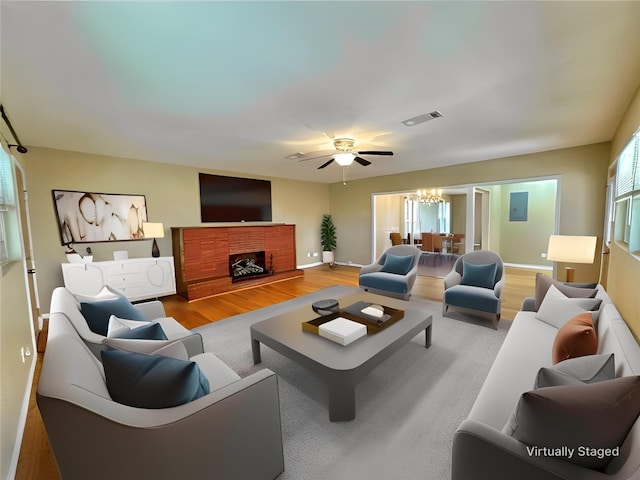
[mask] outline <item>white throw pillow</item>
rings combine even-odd
[[[130,330],[142,326],[147,325],[151,322],[145,321],[140,321],[124,319],[119,318],[112,314],[109,320],[107,333],[107,337],[118,337],[122,334]]]
[[[78,303],[89,303],[104,300],[112,300],[124,296],[123,294],[113,289],[106,284],[96,295],[85,295],[77,293],[74,296]]]
[[[148,354],[152,354],[159,349],[166,346],[175,341],[176,340],[154,340],[138,339],[116,338],[105,338],[101,343],[115,349]]]
[[[188,353],[184,344],[181,340],[176,340],[152,352],[153,355],[157,355],[161,356],[168,357],[180,360],[189,360]]]
[[[586,311],[593,311],[597,309],[601,303],[601,299],[595,298],[568,298],[553,285],[551,285],[545,296],[535,317],[544,322],[557,328],[560,328],[570,319]],[[593,317],[596,312],[591,312]],[[598,317],[594,317],[594,323],[597,318]]]

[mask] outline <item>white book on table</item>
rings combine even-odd
[[[319,335],[342,345],[347,345],[367,334],[367,330],[365,325],[347,319],[342,317],[339,317],[319,326]]]

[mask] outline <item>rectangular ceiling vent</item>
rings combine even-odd
[[[402,121],[403,125],[411,127],[434,119],[442,117],[444,116],[441,112],[436,110],[432,112],[416,116],[406,120]]]

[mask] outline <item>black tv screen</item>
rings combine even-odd
[[[231,177],[200,173],[199,177],[201,210],[201,222],[208,222],[272,221],[271,192],[271,181],[265,180]]]

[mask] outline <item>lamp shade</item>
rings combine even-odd
[[[594,262],[595,253],[597,238],[596,236],[578,236],[556,235],[551,235],[549,241],[547,253],[547,260],[559,262],[589,264]]]
[[[159,223],[143,222],[142,227],[143,229],[144,237],[149,239],[152,238],[164,238],[164,231],[163,224]]]
[[[348,166],[352,164],[354,160],[355,156],[353,153],[339,153],[334,155],[334,158],[337,164],[341,166]]]

